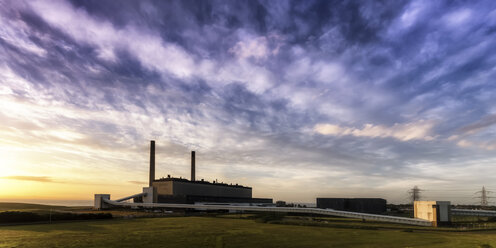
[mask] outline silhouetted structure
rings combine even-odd
[[[192,151],[191,154],[191,180],[192,182],[196,181],[195,178],[195,170],[196,172],[195,165],[195,151]]]
[[[410,196],[410,199],[412,203],[412,205],[415,201],[419,201],[421,198],[420,192],[423,190],[420,189],[416,186],[415,186],[409,191],[408,192]]]
[[[152,183],[155,178],[155,141],[152,140],[150,143],[150,161],[149,178],[149,187],[153,186],[152,185]]]
[[[324,208],[324,209],[328,208],[337,210],[366,213],[378,214],[386,212],[386,205],[387,203],[385,199],[379,198],[317,198],[317,208]]]
[[[264,198],[252,198],[252,188],[236,184],[232,184],[220,183],[216,181],[209,182],[202,179],[198,181],[195,180],[195,151],[191,151],[191,180],[180,178],[174,178],[169,175],[165,178],[155,179],[155,142],[151,140],[150,157],[150,179],[149,184],[153,189],[153,202],[158,203],[183,203],[191,204],[199,202],[224,203],[245,203],[249,204],[256,203],[272,204],[272,199]],[[138,198],[134,201],[141,201]]]

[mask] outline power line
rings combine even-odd
[[[455,189],[434,189],[436,190],[428,189],[423,189],[423,191],[436,192],[473,192],[473,190],[465,190],[459,189],[461,190]]]

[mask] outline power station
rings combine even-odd
[[[212,182],[201,180],[197,181],[195,176],[196,172],[195,151],[191,151],[191,179],[189,180],[182,178],[176,178],[169,176],[158,179],[155,179],[155,141],[151,141],[150,146],[149,190],[153,192],[153,203],[176,203],[183,204],[206,203],[230,203],[258,205],[261,204],[272,204],[272,199],[264,198],[252,198],[252,188],[236,184],[230,184],[220,183],[216,181]],[[143,197],[135,197],[133,202],[143,202]]]
[[[414,201],[414,218],[409,218],[386,215],[382,215],[385,211],[386,200],[379,198],[317,198],[317,208],[295,207],[276,207],[270,198],[252,198],[252,188],[236,184],[235,185],[201,180],[196,181],[196,173],[195,152],[191,151],[191,180],[170,177],[155,179],[155,141],[151,141],[150,151],[149,186],[142,188],[144,192],[114,200],[110,200],[110,194],[95,194],[94,203],[94,208],[98,210],[115,207],[150,208],[179,209],[187,210],[242,211],[267,212],[275,212],[337,216],[387,222],[424,226],[432,226],[445,225],[451,223],[451,215],[483,216],[496,217],[496,211],[457,209],[452,209],[449,201]],[[133,199],[133,203],[125,201]]]

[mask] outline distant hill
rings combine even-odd
[[[23,210],[50,210],[48,209],[58,210],[71,209],[71,207],[62,206],[50,205],[37,204],[23,203],[0,202],[0,211],[4,211]]]

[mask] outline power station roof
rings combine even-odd
[[[183,182],[197,184],[212,185],[219,186],[234,187],[239,188],[243,188],[252,189],[251,187],[243,186],[244,185],[232,184],[223,183],[204,181],[205,180],[195,181],[191,181],[187,179],[183,178],[180,178],[169,177],[165,178],[162,178],[154,180],[154,182],[165,182],[170,181]]]

